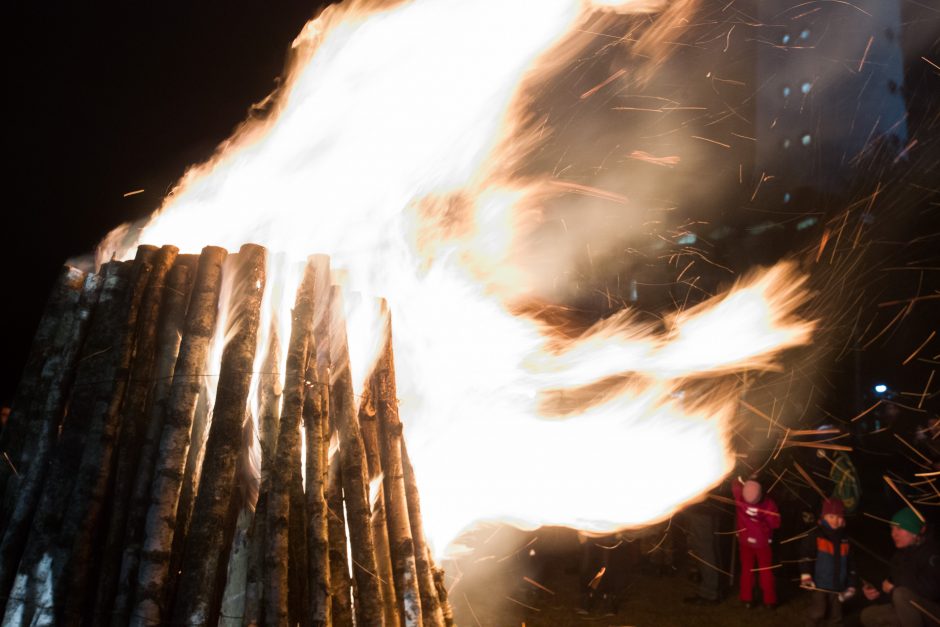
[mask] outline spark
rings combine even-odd
[[[857,72],[858,71],[859,73],[862,69],[867,59],[867,57],[874,39],[874,37],[870,36],[861,60],[860,61]]]
[[[628,155],[629,158],[646,162],[651,164],[669,168],[671,168],[678,164],[680,160],[680,156],[673,156],[657,157],[643,151],[635,150]]]
[[[524,603],[513,598],[509,596],[505,596],[506,599],[511,601],[521,606],[534,611],[538,612],[542,611],[540,609]]]
[[[932,370],[925,387],[923,392],[920,397],[920,400],[917,405],[918,409],[922,408],[923,403],[928,395],[929,389],[935,374],[935,370]]]
[[[533,580],[524,575],[523,580],[532,585],[540,589],[553,595],[556,593],[543,585]]]
[[[601,83],[580,95],[580,99],[584,100],[595,94],[596,92],[625,74],[626,70],[622,68],[616,72]]]
[[[695,554],[692,550],[688,550],[687,552],[690,556],[714,570],[732,577],[732,573],[722,569],[707,561]]]
[[[880,399],[867,409],[862,412],[849,420],[853,422],[863,417],[882,404],[883,401]]]
[[[940,624],[940,618],[934,615],[920,605],[915,601],[911,598],[910,602],[914,607],[930,618],[936,623]]]
[[[14,474],[14,475],[18,477],[19,475],[15,466],[5,451],[4,450],[3,455],[3,456],[5,460],[10,467]]]
[[[902,362],[902,365],[907,365],[910,361],[914,359],[919,352],[935,337],[937,331],[932,331],[925,341],[919,346],[915,350],[909,357]]]
[[[122,197],[126,198],[129,197],[137,195],[145,192],[145,189],[138,189],[136,190],[130,191],[123,194]]]
[[[924,523],[926,523],[925,518],[913,504],[903,494],[893,481],[888,475],[884,475],[883,479],[892,489],[917,516]]]
[[[723,143],[716,140],[711,139],[699,136],[695,136],[691,136],[691,138],[702,140],[708,142],[721,146],[725,148],[731,148],[730,144]]]
[[[794,465],[800,474],[810,487],[814,489],[823,499],[827,499],[826,495],[816,483],[810,476],[802,467],[798,462],[794,462]]]
[[[894,523],[887,519],[880,516],[876,516],[867,512],[862,512],[862,515],[869,517],[880,522],[886,523],[893,526]]]

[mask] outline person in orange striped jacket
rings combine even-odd
[[[857,578],[848,537],[845,531],[845,508],[842,500],[831,498],[823,501],[821,515],[817,524],[801,542],[801,588],[812,590],[813,597],[809,609],[807,625],[814,626],[822,625],[827,618],[832,624],[842,624],[842,603],[856,594]]]

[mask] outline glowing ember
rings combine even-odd
[[[550,49],[553,63],[564,53],[555,45],[592,10],[578,0],[541,0],[536,11],[523,0],[420,0],[367,11],[358,2],[330,8],[308,25],[295,43],[296,58],[270,120],[245,124],[211,162],[191,169],[159,212],[141,231],[116,230],[101,250],[126,255],[137,242],[172,243],[192,252],[209,243],[234,249],[250,240],[283,255],[269,271],[268,317],[285,325],[298,276],[296,263],[312,251],[330,254],[348,289],[387,297],[392,311],[401,413],[422,496],[426,530],[437,552],[475,520],[506,520],[522,526],[560,524],[598,530],[644,524],[663,517],[719,481],[733,464],[728,442],[736,389],[690,399],[687,382],[749,369],[773,368],[781,350],[807,341],[813,326],[794,315],[805,296],[796,270],[784,264],[742,282],[729,294],[674,316],[664,334],[634,322],[628,311],[603,322],[576,341],[563,341],[537,321],[509,313],[508,304],[528,293],[532,279],[512,259],[514,244],[550,183],[507,184],[506,171],[535,141],[520,131],[525,110],[519,84],[539,80],[539,55]],[[349,299],[350,349],[355,382],[363,382],[379,342],[380,319],[373,298]],[[617,2],[617,10],[651,10],[659,2]]]

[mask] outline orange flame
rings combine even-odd
[[[552,184],[537,181],[507,186],[505,172],[537,139],[522,130],[526,112],[519,85],[536,83],[562,52],[556,45],[595,9],[578,0],[541,0],[536,9],[522,0],[417,0],[371,7],[365,1],[333,6],[307,25],[294,44],[295,57],[270,119],[246,123],[211,162],[194,167],[141,230],[117,229],[101,246],[101,255],[130,255],[137,242],[171,242],[193,253],[208,243],[234,248],[249,240],[273,251],[265,316],[285,329],[299,275],[295,265],[311,252],[328,253],[349,289],[387,297],[392,312],[401,413],[422,496],[426,530],[438,552],[476,520],[506,520],[525,527],[556,523],[597,531],[645,524],[663,518],[722,479],[732,466],[728,427],[736,405],[734,389],[688,403],[682,398],[688,380],[776,366],[781,350],[807,342],[814,326],[795,315],[807,293],[794,267],[783,264],[743,281],[727,294],[673,316],[664,334],[639,324],[628,310],[603,322],[576,340],[559,340],[542,323],[508,312],[507,303],[528,293],[530,277],[511,261],[515,240]],[[371,299],[349,302],[349,335],[354,381],[362,383],[381,342],[382,321]],[[596,2],[605,9],[650,11],[662,2]]]

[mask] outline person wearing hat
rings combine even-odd
[[[823,501],[821,515],[817,524],[802,541],[800,554],[801,588],[813,590],[807,624],[814,627],[822,624],[827,619],[836,624],[841,624],[842,614],[842,603],[855,595],[857,582],[850,544],[845,531],[845,507],[840,499],[829,498]]]
[[[897,550],[890,560],[890,576],[883,580],[879,589],[866,582],[863,587],[864,596],[870,601],[883,600],[888,602],[870,606],[864,609],[861,615],[862,624],[866,627],[920,627],[926,625],[940,624],[940,552],[932,538],[927,535],[925,522],[919,514],[908,507],[897,512],[892,519],[891,536]]]
[[[781,521],[777,506],[772,498],[763,494],[761,484],[752,478],[746,482],[740,478],[731,485],[736,505],[736,517],[740,555],[741,574],[740,585],[740,599],[748,609],[752,607],[754,570],[759,573],[759,581],[764,605],[770,608],[776,607],[777,601],[774,576],[772,568],[772,550],[771,545],[773,531],[779,527]]]

